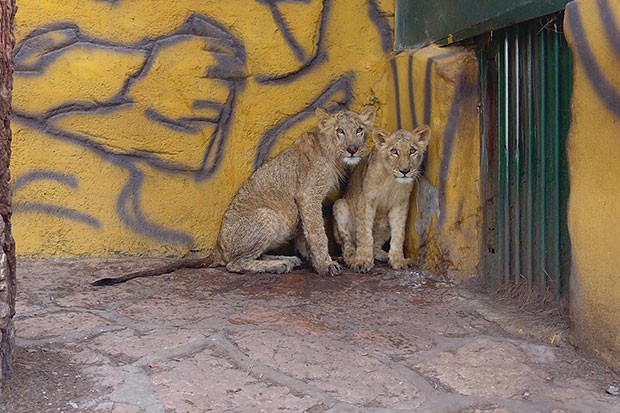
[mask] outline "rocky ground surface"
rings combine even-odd
[[[620,378],[605,366],[587,358],[569,344],[565,320],[549,314],[533,314],[468,287],[456,286],[413,271],[392,271],[382,267],[364,275],[347,272],[336,278],[321,278],[306,268],[287,275],[230,274],[220,269],[181,270],[171,275],[135,280],[113,287],[92,287],[89,282],[164,262],[151,259],[20,260],[18,267],[15,377],[1,386],[0,411],[9,413],[70,412],[273,412],[277,411],[310,412],[620,412],[620,397],[612,393]]]

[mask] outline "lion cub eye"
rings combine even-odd
[[[417,154],[417,150],[414,148],[413,147],[410,151],[410,156],[413,156]]]
[[[345,135],[345,133],[343,129],[342,128],[338,128],[337,127],[336,132],[338,136],[338,137],[343,138]]]
[[[363,135],[364,131],[365,130],[361,127],[360,127],[356,130],[356,134],[359,138],[360,137]]]
[[[396,148],[392,148],[390,151],[390,154],[393,156],[398,156],[398,150]]]

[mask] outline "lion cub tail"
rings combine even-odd
[[[178,260],[154,269],[138,271],[114,278],[103,278],[91,283],[92,286],[108,286],[123,283],[135,278],[155,276],[167,274],[183,268],[204,268],[216,265],[221,265],[221,260],[219,251],[215,248],[208,252],[207,256],[203,258],[187,258]]]

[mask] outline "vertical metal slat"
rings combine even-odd
[[[524,141],[525,151],[524,149],[526,167],[525,170],[525,192],[526,194],[524,226],[525,232],[524,248],[526,252],[523,257],[524,261],[523,265],[527,284],[528,291],[531,291],[534,282],[533,263],[533,240],[534,236],[533,229],[534,222],[533,217],[534,160],[534,138],[533,134],[534,128],[534,93],[533,80],[534,82],[533,67],[534,62],[533,55],[533,42],[531,30],[527,30],[525,38],[525,50],[526,84],[522,89],[526,94],[525,102],[527,119],[525,123],[526,130],[524,134],[525,142]]]
[[[498,67],[498,99],[497,101],[500,106],[498,113],[498,144],[499,148],[498,155],[498,199],[497,230],[500,243],[499,250],[501,264],[502,276],[505,283],[510,283],[510,275],[509,260],[510,256],[509,241],[510,234],[509,229],[509,191],[508,162],[509,146],[508,141],[509,113],[508,96],[509,98],[508,45],[508,38],[504,36],[500,49]]]
[[[521,120],[520,112],[521,108],[519,88],[510,87],[512,94],[510,101],[511,129],[512,134],[509,138],[512,145],[510,158],[512,164],[510,170],[511,200],[512,234],[511,240],[512,254],[511,271],[515,282],[520,282],[521,274],[521,250],[520,246],[521,238],[521,186],[520,182],[521,168],[520,148]],[[509,32],[512,38],[510,43],[512,51],[511,71],[512,77],[510,85],[519,84],[521,80],[520,65],[520,53],[519,26],[515,26],[513,30]]]
[[[536,56],[538,63],[537,87],[539,92],[539,104],[537,108],[539,119],[537,126],[538,144],[538,156],[539,172],[537,190],[537,197],[539,201],[539,213],[536,215],[539,220],[538,226],[539,234],[539,248],[538,252],[539,256],[537,272],[541,295],[546,295],[547,268],[546,263],[547,250],[546,211],[547,209],[545,191],[545,187],[547,167],[546,160],[547,142],[546,131],[547,109],[546,105],[547,99],[547,95],[545,85],[545,75],[546,62],[544,58],[546,57],[546,30],[542,30],[537,34],[538,52],[538,56]]]
[[[559,157],[560,137],[559,116],[549,116],[549,122],[548,129],[550,137],[549,156],[549,186],[546,191],[548,195],[548,210],[550,215],[547,220],[548,224],[549,247],[550,255],[548,258],[548,272],[552,278],[554,294],[559,295],[560,291],[560,265],[559,261],[560,255],[560,208],[559,185]],[[560,59],[559,56],[559,37],[556,32],[550,35],[548,72],[546,84],[549,89],[549,102],[548,106],[551,113],[559,114],[560,109],[559,84]]]

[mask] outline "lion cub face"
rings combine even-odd
[[[382,160],[384,164],[399,183],[412,183],[418,176],[421,163],[430,138],[430,127],[426,125],[421,125],[412,132],[405,130],[397,130],[390,134],[387,130],[378,127],[373,130],[373,140],[379,156]]]
[[[376,111],[374,107],[370,106],[364,109],[360,114],[352,111],[340,111],[330,116],[326,111],[320,108],[316,109],[315,113],[319,121],[319,128],[324,135],[337,146],[337,150],[340,152],[341,160],[348,165],[356,165],[361,159],[361,153],[365,146],[366,137],[372,129]]]

